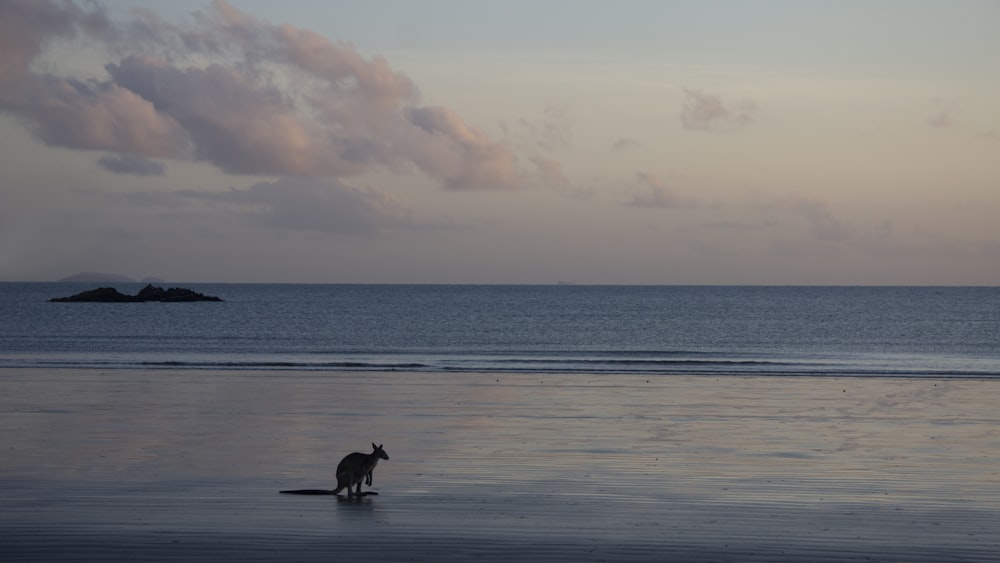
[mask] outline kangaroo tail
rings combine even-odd
[[[335,494],[339,491],[332,491],[325,489],[301,489],[299,490],[283,490],[278,492],[285,494],[312,495],[328,495]]]

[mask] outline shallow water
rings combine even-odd
[[[267,560],[327,560],[333,556],[370,560],[730,560],[987,561],[1000,551],[1000,381],[854,378],[572,376],[525,374],[346,373],[137,370],[0,370],[0,539],[0,553],[13,559],[154,560],[177,558]],[[374,496],[360,499],[279,495],[279,489],[334,487],[333,469],[344,454],[369,449],[372,441],[384,444],[389,457],[374,472]]]

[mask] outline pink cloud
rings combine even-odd
[[[465,123],[458,115],[447,107],[411,107],[406,115],[408,121],[419,129],[420,134],[409,134],[400,148],[412,159],[421,170],[442,178],[447,188],[459,190],[481,187],[506,188],[518,186],[520,178],[516,168],[516,158],[512,150],[505,144],[492,141],[489,136]]]
[[[17,1],[0,3],[0,111],[19,116],[39,139],[49,145],[86,150],[99,150],[142,157],[206,161],[229,173],[343,178],[409,163],[450,189],[509,188],[520,184],[516,153],[468,124],[449,107],[421,107],[418,87],[381,57],[364,57],[350,44],[331,41],[309,30],[263,22],[219,0],[181,26],[164,22],[147,10],[138,12],[129,21],[111,22],[100,8],[82,8],[73,2]],[[35,70],[30,65],[54,37],[85,38],[109,52],[129,53],[105,64],[106,76],[73,78]]]
[[[181,126],[170,116],[157,111],[153,104],[132,91],[112,83],[87,83],[62,79],[49,75],[42,76],[28,75],[17,82],[15,87],[0,90],[0,109],[26,119],[32,132],[46,144],[63,147],[126,152],[152,157],[177,157],[183,154],[187,145],[187,138]]]

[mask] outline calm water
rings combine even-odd
[[[224,299],[224,303],[142,304],[47,303],[47,299],[95,288],[98,284],[0,283],[0,367],[154,367],[168,369],[269,369],[563,373],[854,375],[1000,377],[1000,288],[880,287],[729,287],[362,285],[177,284]],[[117,284],[121,292],[136,293],[142,284]]]

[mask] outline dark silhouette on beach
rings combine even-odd
[[[337,495],[342,490],[346,488],[348,493],[348,498],[370,495],[378,495],[375,491],[361,491],[362,479],[367,486],[371,486],[373,481],[373,471],[380,459],[388,460],[389,458],[382,446],[372,443],[373,450],[372,454],[366,454],[355,452],[344,457],[338,465],[336,473],[337,479],[337,486],[336,490],[314,489],[284,490],[279,492],[286,494],[317,495]]]

